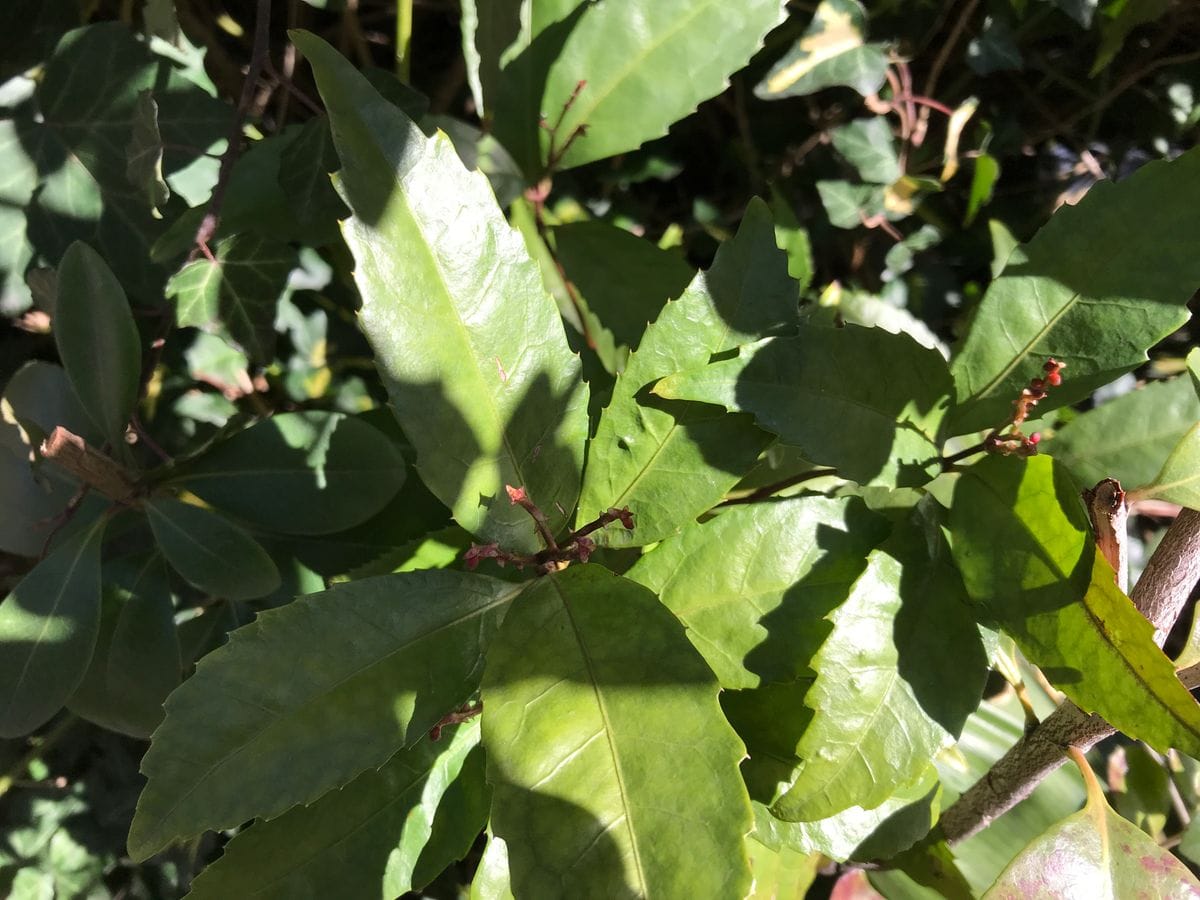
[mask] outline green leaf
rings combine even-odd
[[[350,528],[380,512],[392,499],[405,481],[405,462],[398,450],[384,434],[361,419],[338,413],[307,411],[274,415],[211,447],[178,477],[178,484],[217,508],[268,529],[294,534],[328,534]]]
[[[704,365],[712,354],[727,351],[746,341],[795,325],[799,318],[796,286],[787,273],[787,257],[775,244],[774,227],[764,202],[753,200],[735,237],[721,246],[709,272],[699,274],[679,299],[666,305],[656,321],[649,326],[614,388],[612,401],[601,416],[584,477],[578,520],[581,525],[611,507],[628,506],[635,515],[635,530],[621,534],[611,528],[597,535],[600,540],[646,545],[671,534],[715,504],[749,469],[770,440],[746,419],[694,405],[666,402],[648,395],[647,388],[662,377],[685,368]]]
[[[241,832],[225,847],[222,857],[199,874],[188,896],[194,900],[246,897],[264,898],[399,896],[412,888],[409,874],[417,853],[430,837],[433,816],[441,798],[459,772],[468,753],[480,741],[477,722],[455,728],[451,739],[438,743],[425,739],[396,755],[381,768],[363,773],[339,790],[331,791],[310,805],[297,808]]]
[[[739,356],[663,378],[653,390],[659,396],[718,404],[731,411],[751,412],[760,426],[773,432],[815,464],[835,466],[841,476],[864,485],[920,486],[940,472],[938,432],[953,389],[944,358],[905,335],[851,325],[841,328],[802,325],[798,337],[774,338],[743,347]],[[879,359],[890,361],[886,375],[876,367]]]
[[[1090,486],[1105,478],[1115,478],[1128,489],[1151,484],[1173,449],[1200,416],[1200,402],[1188,378],[1181,377],[1166,381],[1153,382],[1138,390],[1132,391],[1078,416],[1039,446],[1039,450],[1064,463],[1081,483]]]
[[[524,587],[475,574],[442,571],[383,576],[342,585],[262,614],[255,622],[232,633],[227,644],[202,659],[194,675],[167,699],[167,718],[155,734],[141,767],[148,779],[129,834],[129,850],[136,859],[146,859],[175,839],[241,823],[255,816],[269,819],[298,804],[307,804],[365,771],[381,765],[400,747],[414,743],[445,714],[467,700],[479,684],[483,653],[509,604]]]
[[[860,227],[865,220],[884,213],[885,192],[882,186],[852,184],[846,181],[825,180],[816,182],[816,188],[831,224],[838,228],[851,229]]]
[[[356,279],[363,298],[360,323],[372,345],[397,418],[417,449],[417,468],[426,483],[466,529],[513,550],[532,551],[541,548],[529,516],[505,497],[504,485],[523,486],[558,531],[568,520],[577,500],[587,426],[585,391],[579,379],[579,360],[569,351],[558,315],[521,240],[507,225],[481,175],[467,173],[444,135],[428,139],[402,113],[382,99],[344,58],[313,36],[297,33],[294,40],[313,64],[342,161],[341,186],[354,215],[343,228],[357,262]]]
[[[886,524],[867,510],[860,500],[802,496],[768,504],[736,507],[703,524],[694,524],[645,555],[627,572],[627,577],[652,589],[684,625],[688,637],[727,690],[757,687],[763,683],[789,681],[799,677],[816,645],[811,634],[825,615],[842,602],[863,570],[868,551],[887,534]]]
[[[630,5],[607,3],[590,6],[571,32],[548,74],[540,109],[557,130],[552,143],[550,133],[542,134],[542,160],[566,169],[632,150],[649,140],[665,135],[670,125],[694,111],[699,103],[724,91],[733,73],[744,66],[759,48],[765,35],[784,19],[780,0],[744,0],[735,8],[720,0],[658,0],[651,4]],[[558,159],[570,136],[581,126],[587,127]],[[580,82],[586,83],[571,103]],[[654,97],[654,103],[646,103],[648,93]]]
[[[1181,505],[1193,509],[1200,509],[1200,423],[1196,423],[1179,441],[1152,483],[1134,492],[1135,498],[1152,497]]]
[[[483,854],[470,887],[469,900],[513,900],[510,882],[507,846],[503,840],[490,833]]]
[[[862,180],[870,183],[887,185],[896,181],[903,174],[896,151],[894,138],[886,117],[876,116],[868,119],[858,119],[832,130],[831,135],[833,145],[857,171]]]
[[[807,230],[801,226],[791,205],[779,191],[772,190],[769,207],[776,223],[776,243],[787,254],[789,275],[798,282],[801,295],[809,288],[814,276],[814,265],[811,243]]]
[[[288,274],[295,265],[297,253],[288,245],[253,235],[239,235],[219,241],[214,259],[201,258],[189,263],[168,281],[166,295],[174,300],[177,325],[207,328],[219,322],[254,362],[265,364],[273,360],[276,335],[274,328],[277,301],[285,286]]]
[[[535,582],[513,608],[489,652],[482,694],[485,707],[483,733],[493,794],[492,828],[507,843],[514,894],[557,897],[568,878],[603,896],[743,896],[751,883],[742,840],[751,823],[751,810],[736,767],[744,749],[723,718],[717,701],[718,685],[671,615],[647,589],[594,565],[573,567]]]
[[[1053,389],[1039,407],[1042,411],[1076,401],[1146,360],[1146,350],[1188,320],[1186,304],[1200,283],[1200,257],[1182,246],[1176,237],[1200,229],[1200,207],[1184,199],[1200,189],[1200,149],[1169,161],[1151,162],[1120,183],[1100,182],[1077,205],[1063,205],[1030,242],[1016,249],[979,304],[952,368],[960,406],[952,424],[957,434],[995,426],[1010,416],[1012,402],[1031,378],[1039,375],[1048,356],[1067,363],[1063,384]]]
[[[109,442],[124,447],[124,433],[137,400],[141,369],[140,338],[123,289],[101,256],[86,244],[75,242],[64,255],[58,270],[58,287],[54,320],[55,340],[65,369],[81,405]]]
[[[64,541],[17,583],[0,606],[0,737],[13,738],[25,735],[46,722],[61,708],[83,678],[95,647],[100,617],[100,551],[106,519],[102,516],[95,524]]]
[[[415,889],[420,889],[431,883],[451,864],[467,857],[485,829],[489,817],[491,793],[485,774],[486,765],[482,746],[478,745],[467,755],[457,778],[449,785],[438,804],[430,835],[413,867],[411,881]]]
[[[1193,898],[1200,893],[1200,882],[1183,863],[1110,808],[1094,775],[1088,770],[1085,774],[1089,797],[1083,809],[1052,827],[1023,850],[1004,871],[984,896],[985,900],[997,900],[1033,896],[1066,896],[1079,894],[1100,900],[1117,900],[1137,896],[1150,896],[1158,898]]]
[[[747,839],[746,846],[754,879],[753,888],[747,900],[782,900],[786,898],[804,898],[817,876],[821,861],[820,854],[803,854],[786,847],[775,849],[767,848],[752,837]]]
[[[966,55],[967,66],[978,76],[985,76],[994,72],[1006,70],[1020,70],[1025,62],[1017,41],[1017,36],[1004,18],[985,16],[979,34],[969,42]]]
[[[818,821],[856,805],[870,810],[919,777],[935,754],[955,741],[980,698],[989,665],[961,580],[945,554],[931,558],[919,527],[902,528],[882,549],[871,552],[866,570],[854,585],[847,600],[828,616],[834,628],[810,664],[818,675],[804,702],[815,712],[795,751],[802,763],[792,786],[772,807],[773,814],[788,821]]]
[[[280,584],[279,571],[264,549],[245,532],[220,515],[204,508],[165,497],[146,500],[144,505],[156,542],[169,563],[189,583],[203,591],[232,600],[249,600],[269,593]]]
[[[1024,460],[992,456],[970,467],[957,482],[950,514],[953,552],[968,590],[1015,640],[1024,654],[1043,671],[1048,679],[1086,712],[1096,712],[1118,729],[1165,752],[1170,746],[1195,756],[1200,750],[1200,707],[1175,676],[1174,667],[1154,642],[1154,629],[1116,585],[1113,571],[1096,551],[1077,490],[1062,466],[1044,456]]]
[[[824,0],[817,7],[814,19],[798,42],[777,62],[755,89],[756,95],[764,99],[776,99],[809,94],[827,87],[845,85],[853,88],[864,96],[876,93],[883,84],[888,64],[885,45],[879,44],[865,44],[866,12],[858,0]]]
[[[131,183],[140,190],[150,208],[157,212],[170,198],[170,190],[163,177],[162,165],[163,153],[162,139],[158,129],[158,106],[151,91],[145,90],[138,94],[132,130],[127,148],[126,174]]]
[[[334,224],[345,218],[349,212],[332,185],[329,174],[338,168],[339,162],[327,119],[323,116],[316,116],[307,121],[283,149],[280,158],[278,183],[293,214],[315,234],[327,229],[331,232],[325,242],[334,242],[338,236]]]
[[[996,183],[1000,175],[1000,164],[995,157],[987,153],[981,153],[974,158],[972,180],[968,200],[967,208],[964,214],[963,227],[967,228],[973,223],[980,210],[991,201]]]

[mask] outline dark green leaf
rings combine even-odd
[[[280,157],[278,183],[293,214],[315,233],[320,229],[330,229],[329,240],[335,239],[334,223],[347,217],[349,212],[332,185],[329,174],[338,168],[339,162],[327,119],[323,116],[316,116],[305,123],[283,150]]]
[[[489,653],[483,689],[483,732],[493,796],[492,828],[507,843],[514,892],[518,895],[558,896],[566,879],[588,886],[600,896],[743,896],[751,883],[742,840],[751,823],[750,805],[736,768],[744,749],[722,717],[717,701],[718,685],[677,624],[649,590],[594,566],[575,566],[537,581],[513,608]]]
[[[279,571],[264,549],[245,532],[220,515],[204,508],[165,497],[146,500],[144,505],[156,542],[170,565],[192,585],[211,594],[235,600],[249,600],[269,593],[280,584]]]
[[[130,138],[127,147],[126,175],[135,188],[139,189],[146,203],[156,212],[166,203],[170,196],[169,188],[164,180],[162,171],[163,151],[162,139],[158,129],[158,106],[151,91],[145,90],[138,94]]]
[[[491,793],[485,774],[485,759],[482,747],[477,745],[468,755],[457,778],[448,786],[437,807],[431,833],[416,862],[411,879],[414,889],[424,888],[452,863],[466,857],[484,830],[489,816]]]
[[[85,674],[96,644],[100,614],[100,551],[106,519],[102,517],[94,524],[64,541],[17,584],[0,605],[0,737],[11,738],[25,735],[50,719],[63,706]]]
[[[584,480],[578,521],[581,525],[611,507],[627,506],[634,512],[636,528],[623,534],[609,528],[598,537],[616,544],[648,544],[671,534],[718,502],[750,467],[770,439],[746,420],[694,405],[665,402],[647,394],[655,380],[685,368],[704,365],[712,354],[727,351],[748,340],[793,326],[799,319],[796,285],[787,274],[787,258],[775,244],[773,224],[765,204],[757,200],[751,202],[736,236],[721,247],[710,271],[699,274],[680,298],[666,305],[657,320],[649,326],[614,388],[613,400],[601,416]]]
[[[136,403],[141,372],[140,337],[123,289],[103,259],[88,245],[76,241],[66,250],[58,270],[58,292],[55,306],[54,335],[62,362],[81,405],[109,442],[116,446],[124,446],[124,433]]]
[[[1016,249],[981,301],[952,367],[960,405],[952,423],[957,434],[995,426],[1010,416],[1012,402],[1031,378],[1039,375],[1048,356],[1067,362],[1063,384],[1042,401],[1040,411],[1076,401],[1146,360],[1146,350],[1188,320],[1186,304],[1200,283],[1200,259],[1176,238],[1200,229],[1200,206],[1185,199],[1200,190],[1200,149],[1169,161],[1151,162],[1120,183],[1099,182],[1077,205],[1063,205],[1030,242]]]
[[[309,411],[275,415],[213,446],[188,467],[177,483],[219,509],[268,529],[295,534],[325,534],[345,530],[376,514],[390,502],[405,480],[404,459],[384,434],[360,419],[337,413]]]
[[[866,27],[866,13],[858,0],[824,0],[817,6],[814,19],[799,41],[777,62],[755,89],[757,95],[765,99],[772,99],[809,94],[826,87],[846,85],[866,96],[876,93],[884,83],[888,62],[884,44],[863,44]]]
[[[342,161],[343,193],[354,214],[343,230],[357,261],[356,278],[364,300],[359,322],[373,345],[397,418],[417,449],[417,468],[424,480],[467,530],[516,550],[536,550],[540,545],[529,516],[505,497],[505,484],[524,487],[558,531],[576,506],[587,422],[578,358],[570,353],[558,317],[521,239],[509,228],[482,176],[467,173],[444,135],[428,140],[411,121],[375,93],[353,66],[317,38],[297,33],[294,38],[313,64]]]
[[[835,466],[841,476],[864,484],[918,486],[930,480],[940,469],[937,433],[953,389],[945,361],[938,352],[921,346],[908,336],[855,326],[832,328],[803,325],[797,337],[771,339],[742,348],[740,356],[666,377],[653,388],[658,396],[719,404],[730,410],[753,413],[759,425],[797,448],[815,464]],[[890,361],[886,375],[876,367],[879,359]]]
[[[444,715],[468,699],[479,683],[483,653],[511,601],[524,588],[480,575],[442,571],[383,576],[343,585],[262,614],[255,623],[233,632],[227,644],[204,658],[193,675],[167,701],[167,718],[156,733],[141,766],[148,779],[129,835],[130,854],[144,860],[176,838],[242,823],[255,815],[269,819],[298,804],[306,804],[373,767],[380,766],[400,747],[414,743]]]
[[[1022,68],[1024,60],[1012,29],[1005,20],[986,15],[978,37],[972,39],[968,45],[966,57],[967,64],[976,75],[984,76],[994,72]]]

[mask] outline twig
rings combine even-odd
[[[410,82],[411,52],[411,47],[413,23],[413,0],[397,0],[396,9],[395,54],[395,71],[400,80],[406,83]]]
[[[54,462],[69,472],[85,484],[112,500],[119,502],[130,502],[139,490],[134,481],[119,464],[86,443],[83,438],[58,425],[39,448],[43,457]]]
[[[430,740],[435,742],[440,740],[443,728],[463,723],[482,714],[483,710],[483,703],[481,702],[474,704],[467,703],[442,717],[428,732]]]
[[[521,506],[530,516],[534,520],[535,527],[546,548],[557,554],[559,549],[544,513],[540,509],[528,496],[524,487],[514,487],[510,485],[505,485],[511,504]]]
[[[192,257],[198,250],[211,261],[215,261],[208,244],[215,234],[219,225],[221,211],[234,165],[240,154],[243,123],[255,97],[255,88],[267,56],[271,0],[258,0],[252,53],[228,138],[228,146],[222,155],[217,182],[213,189],[207,209],[195,236]]]
[[[756,503],[770,498],[779,492],[788,488],[808,481],[827,476],[836,476],[836,469],[830,468],[819,468],[803,472],[761,487],[744,496],[727,499],[718,504],[719,507]]]
[[[35,743],[29,750],[0,776],[0,797],[4,796],[18,781],[19,776],[26,771],[31,763],[44,755],[64,738],[81,721],[75,716],[67,713],[62,720],[50,731],[39,738],[30,738]]]
[[[933,97],[943,69],[947,63],[978,4],[978,0],[970,0],[963,7],[956,20],[948,37],[943,43],[926,80],[922,95],[926,97]],[[923,107],[918,115],[917,129],[923,135],[928,122],[930,107]]]

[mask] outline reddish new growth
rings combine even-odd
[[[562,545],[555,541],[547,519],[538,506],[529,498],[525,488],[505,485],[511,504],[521,506],[530,515],[545,546],[539,553],[530,555],[517,553],[501,549],[497,543],[474,544],[462,555],[467,568],[473,571],[483,559],[494,559],[502,568],[510,563],[520,571],[526,566],[536,566],[541,574],[559,569],[575,560],[586,563],[595,549],[595,543],[588,535],[618,520],[628,530],[634,530],[634,517],[628,508],[612,508],[570,534]]]
[[[1063,380],[1061,372],[1067,365],[1051,357],[1043,366],[1044,377],[1033,377],[1013,404],[1014,412],[1010,421],[996,429],[984,440],[983,448],[985,452],[1026,457],[1036,455],[1041,434],[1035,433],[1027,437],[1021,432],[1020,425],[1029,418],[1032,408],[1048,395],[1048,388],[1060,386]],[[1011,425],[1012,430],[1005,434],[1000,432]]]

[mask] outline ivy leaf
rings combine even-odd
[[[815,464],[835,466],[841,476],[864,485],[920,486],[940,472],[938,432],[953,389],[944,359],[937,351],[923,347],[907,335],[850,325],[837,329],[803,324],[797,337],[773,338],[741,348],[740,356],[678,373],[659,381],[652,391],[658,396],[717,404],[731,411],[752,412],[760,426],[773,432]],[[892,361],[886,377],[875,367],[879,358]]]
[[[846,85],[865,96],[876,93],[883,84],[888,63],[884,44],[865,44],[866,14],[862,4],[854,0],[824,0],[817,7],[813,20],[797,43],[775,64],[755,89],[755,94],[764,100],[811,94],[826,87]]]
[[[201,659],[195,674],[168,698],[165,721],[155,734],[141,767],[148,779],[130,830],[129,853],[144,860],[175,839],[238,824],[256,816],[269,819],[298,804],[310,804],[324,793],[385,762],[400,747],[413,744],[445,714],[469,698],[478,685],[484,651],[511,601],[525,587],[470,573],[435,571],[383,576],[345,584],[261,614],[255,622],[232,633],[228,643]],[[277,781],[280,770],[289,773],[286,785]]]
[[[831,224],[841,229],[853,229],[861,226],[865,220],[884,213],[886,192],[882,186],[867,184],[855,184],[840,180],[825,180],[816,182],[816,188]]]
[[[640,558],[626,576],[652,589],[684,625],[688,637],[727,690],[757,687],[764,683],[795,680],[817,647],[812,638],[823,616],[843,601],[864,567],[868,551],[887,534],[886,522],[867,511],[861,500],[802,496],[773,503],[733,508],[703,524],[692,525]]]
[[[735,237],[721,246],[709,272],[699,274],[679,299],[666,305],[656,321],[649,326],[614,387],[612,402],[601,415],[584,479],[578,522],[583,524],[609,508],[628,506],[635,516],[636,529],[620,534],[609,528],[600,540],[644,545],[661,539],[713,506],[753,464],[770,439],[747,420],[694,405],[666,402],[648,395],[647,387],[667,374],[706,363],[711,354],[729,350],[743,342],[794,326],[799,320],[796,283],[788,276],[786,255],[775,245],[774,227],[765,203],[753,200]]]
[[[274,563],[264,549],[244,531],[220,515],[204,508],[169,498],[161,497],[147,500],[144,505],[155,540],[168,562],[190,584],[213,595],[235,600],[249,600],[269,593],[280,585],[280,575]]]
[[[1023,850],[1004,871],[984,896],[985,900],[1005,900],[1033,896],[1065,896],[1083,891],[1099,900],[1115,900],[1135,896],[1151,896],[1161,898],[1193,898],[1200,894],[1200,882],[1181,861],[1111,809],[1090,767],[1082,766],[1087,787],[1087,801],[1083,809],[1052,827]]]
[[[511,611],[489,652],[482,694],[484,706],[483,736],[493,793],[492,828],[507,843],[514,894],[557,896],[568,877],[604,896],[743,896],[751,883],[742,840],[751,823],[749,802],[736,768],[744,750],[723,718],[717,701],[718,685],[671,616],[648,590],[594,565],[573,567],[535,582]]]
[[[372,346],[395,413],[417,451],[417,468],[426,484],[453,512],[459,524],[483,538],[520,552],[541,549],[529,515],[506,499],[505,485],[524,487],[558,531],[576,508],[587,428],[586,393],[579,378],[579,360],[569,350],[557,313],[519,236],[509,228],[482,175],[467,173],[444,134],[428,139],[404,114],[381,98],[348,61],[314,36],[297,32],[294,40],[313,64],[341,160],[342,193],[354,214],[343,230],[357,262],[355,277],[364,300],[359,321]]]
[[[0,737],[12,738],[24,736],[49,720],[65,703],[85,675],[96,644],[100,614],[100,551],[106,519],[102,516],[93,525],[68,538],[19,581],[0,605]]]
[[[1189,318],[1186,304],[1200,284],[1200,258],[1178,242],[1176,236],[1200,230],[1200,208],[1184,199],[1200,189],[1200,148],[1170,161],[1151,162],[1120,183],[1100,182],[1076,206],[1062,206],[1029,243],[1018,247],[980,302],[952,366],[959,406],[951,424],[956,434],[995,426],[1011,414],[1011,402],[1030,379],[1039,375],[1048,356],[1067,363],[1063,384],[1042,400],[1041,410],[1072,403],[1148,359],[1145,350],[1181,326]]]
[[[416,854],[430,837],[433,817],[440,800],[459,773],[469,752],[479,741],[479,724],[471,723],[446,731],[449,739],[437,744],[426,738],[409,749],[402,750],[381,768],[363,773],[341,789],[331,791],[310,805],[296,808],[270,821],[261,821],[236,836],[225,848],[222,857],[199,874],[188,896],[194,900],[246,897],[288,899],[300,896],[400,896],[412,888],[411,878],[392,869],[400,857],[414,862]]]
[[[298,220],[304,223],[305,231],[316,236],[327,230],[331,232],[323,243],[337,240],[336,222],[346,218],[349,212],[332,185],[329,174],[338,168],[339,163],[328,121],[324,116],[315,116],[304,123],[299,130],[283,149],[280,158],[278,184],[285,196],[289,207]]]
[[[1154,643],[1154,629],[1116,585],[1112,569],[1096,551],[1077,489],[1062,466],[1046,456],[1024,460],[992,456],[970,467],[957,482],[950,513],[953,552],[970,595],[981,602],[1053,684],[1084,710],[1097,713],[1119,730],[1164,752],[1172,746],[1193,756],[1200,752],[1200,707],[1176,677],[1172,663]]]
[[[1200,402],[1188,378],[1180,377],[1165,381],[1157,381],[1118,397],[1076,417],[1039,446],[1039,450],[1064,463],[1082,484],[1092,485],[1105,478],[1115,478],[1127,488],[1150,484],[1180,439],[1200,417]]]
[[[405,460],[387,436],[361,419],[337,413],[306,411],[272,416],[207,449],[196,461],[187,466],[177,483],[219,509],[260,526],[285,533],[313,535],[343,531],[375,515],[389,503],[405,481]]]
[[[158,106],[151,91],[145,90],[138,94],[132,131],[127,149],[126,174],[131,183],[140,190],[151,209],[157,213],[170,197],[170,190],[163,177],[162,167],[163,149],[161,136],[158,129]]]
[[[58,270],[58,286],[54,320],[54,336],[64,367],[82,407],[111,444],[123,447],[125,430],[136,404],[141,371],[140,337],[123,289],[102,257],[86,244],[75,242],[66,250]]]
[[[189,263],[168,281],[166,295],[175,300],[177,325],[206,328],[218,323],[224,325],[232,339],[257,363],[265,364],[273,360],[276,335],[274,328],[277,301],[286,284],[288,274],[295,265],[297,253],[287,245],[254,235],[238,235],[219,241],[213,261],[202,257]]]
[[[1132,493],[1134,498],[1153,497],[1193,509],[1200,509],[1200,422],[1185,433],[1164,463],[1162,469],[1150,484]]]
[[[862,179],[870,183],[888,185],[899,179],[903,173],[896,152],[895,141],[887,121],[882,115],[866,119],[858,119],[831,131],[832,142],[835,148],[855,168]]]

